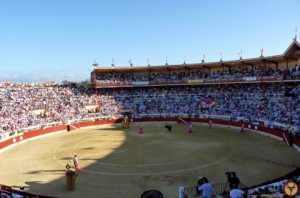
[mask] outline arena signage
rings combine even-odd
[[[256,77],[243,77],[243,80],[248,81],[255,81],[256,79]]]
[[[194,83],[202,83],[205,81],[202,79],[194,79],[192,80],[188,80],[188,83],[191,83],[189,84]]]
[[[135,81],[137,82],[132,82],[133,87],[134,86],[143,85],[149,85],[149,81]]]

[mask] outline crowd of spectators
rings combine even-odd
[[[96,82],[100,85],[110,85],[131,84],[134,82],[147,82],[150,84],[175,83],[183,83],[189,80],[204,79],[202,80],[221,79],[241,79],[245,77],[281,77],[288,80],[293,80],[299,79],[300,75],[300,68],[299,64],[294,66],[286,67],[276,67],[278,68],[259,66],[255,67],[237,68],[232,68],[221,70],[214,71],[210,72],[201,70],[192,71],[194,70],[178,71],[168,71],[167,68],[165,72],[157,73],[158,72],[136,74],[122,73],[105,73],[103,74],[99,73],[96,77]]]
[[[300,107],[299,98],[295,97],[285,97],[287,86],[281,83],[274,84],[241,84],[198,86],[170,86],[98,89],[96,94],[91,89],[73,84],[40,83],[36,84],[0,83],[0,131],[15,131],[34,126],[44,125],[48,123],[67,123],[70,121],[82,121],[86,119],[117,119],[122,117],[124,111],[131,111],[134,118],[153,117],[169,117],[186,116],[199,117],[203,116],[220,119],[236,121],[240,120],[249,122],[260,121],[267,121],[272,128],[272,123],[277,123],[288,128],[292,126],[299,130],[300,126]]]
[[[285,97],[286,87],[282,84],[270,84],[263,87],[257,84],[237,84],[235,85],[224,85],[194,86],[154,87],[148,88],[122,89],[104,89],[100,90],[100,95],[109,96],[114,95],[116,100],[126,109],[132,110],[134,117],[160,117],[176,115],[184,115],[199,116],[208,115],[223,116],[235,120],[239,119],[247,121],[261,120],[280,123],[291,126],[291,125],[300,126],[300,107],[298,98],[292,97]]]
[[[92,116],[89,110],[85,109],[84,107],[91,104],[97,104],[97,98],[90,89],[88,89],[74,85],[59,85],[52,83],[24,84],[8,83],[0,83],[0,127],[1,125],[0,131],[10,131],[19,130],[34,126],[48,124],[46,123],[62,122],[66,123],[68,120],[81,119],[87,118]]]

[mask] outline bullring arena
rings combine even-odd
[[[228,186],[227,171],[234,171],[240,179],[241,188],[246,189],[260,187],[264,184],[269,184],[281,177],[282,181],[299,178],[299,172],[295,175],[289,174],[300,167],[299,152],[300,138],[300,46],[296,38],[283,54],[266,57],[262,54],[256,58],[206,63],[186,64],[136,67],[131,66],[122,68],[108,67],[101,67],[95,62],[90,82],[76,83],[69,82],[63,83],[46,82],[42,83],[20,83],[0,82],[0,125],[0,164],[1,192],[7,193],[45,195],[39,197],[95,197],[112,198],[116,197],[137,198],[145,191],[152,189],[159,190],[168,198],[196,197],[195,188],[199,177],[207,177],[215,187],[213,195],[229,196],[217,190],[217,186]],[[81,169],[73,181],[66,178],[66,166],[76,153]],[[276,193],[285,196],[282,186],[278,186]],[[22,186],[26,192],[17,192]],[[254,192],[263,195],[266,191]]]
[[[292,171],[300,166],[299,153],[295,148],[288,146],[284,141],[257,133],[257,131],[248,129],[241,133],[240,128],[221,125],[216,125],[211,128],[205,123],[193,123],[193,133],[187,133],[185,124],[174,122],[169,123],[172,127],[171,133],[164,128],[166,122],[142,122],[146,133],[138,134],[138,123],[131,123],[131,128],[125,129],[121,128],[121,124],[108,124],[86,127],[78,130],[55,132],[50,135],[43,135],[42,138],[23,140],[24,142],[16,145],[0,154],[1,164],[1,171],[0,175],[2,182],[13,187],[27,186],[30,193],[59,197],[138,197],[144,191],[148,189],[158,189],[167,197],[178,197],[178,187],[194,186],[199,176],[207,176],[212,183],[227,182],[225,173],[229,170],[236,171],[243,184],[250,186],[282,176]],[[78,156],[82,170],[78,174],[75,189],[70,191],[65,187],[65,166],[75,152]]]

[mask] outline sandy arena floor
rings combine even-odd
[[[300,156],[298,151],[292,147],[287,146],[284,142],[249,131],[239,134],[239,129],[220,126],[215,126],[211,129],[205,124],[193,123],[193,134],[186,133],[186,128],[183,124],[171,123],[173,131],[169,132],[164,128],[165,122],[143,123],[145,134],[138,134],[138,123],[133,123],[130,129],[123,129],[118,125],[106,125],[86,128],[70,132],[59,133],[25,142],[0,153],[1,183],[15,187],[24,186],[30,187],[26,190],[31,193],[66,198],[88,197],[115,198],[138,198],[144,190],[158,189],[168,198],[178,198],[178,186],[195,186],[198,176],[206,176],[213,183],[222,183],[227,181],[225,173],[229,170],[235,171],[241,182],[249,186],[282,176],[300,166]],[[75,152],[78,156],[82,170],[77,177],[75,190],[66,190],[65,179],[65,165],[73,156]]]

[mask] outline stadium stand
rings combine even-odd
[[[91,82],[88,86],[72,83],[30,83],[26,84],[5,82],[0,82],[0,142],[19,133],[60,125],[99,120],[117,120],[123,118],[125,112],[131,112],[133,118],[163,118],[178,117],[221,120],[226,121],[247,123],[268,128],[282,130],[285,134],[300,139],[300,45],[295,39],[283,54],[269,57],[263,57],[206,63],[171,65],[144,67],[113,68],[95,67],[91,74]],[[282,193],[282,188],[274,183],[248,192],[249,196],[263,190],[263,194],[278,192]],[[194,189],[184,189],[190,192],[190,196],[195,196]],[[214,189],[220,189],[216,185]],[[215,196],[221,192],[215,192]]]

